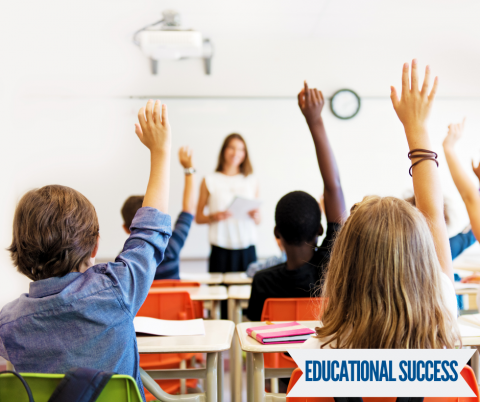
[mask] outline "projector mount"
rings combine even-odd
[[[176,60],[197,57],[203,59],[206,74],[210,76],[211,70],[211,60],[213,56],[213,45],[209,39],[202,39],[200,32],[189,30],[181,29],[181,18],[178,12],[171,10],[167,10],[162,13],[163,18],[136,31],[133,36],[133,40],[134,44],[143,50],[150,59],[151,63],[152,74],[157,75],[159,60],[163,59]]]

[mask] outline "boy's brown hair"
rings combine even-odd
[[[121,210],[121,212],[124,222],[126,228],[129,229],[131,225],[137,211],[142,207],[144,199],[144,195],[139,195],[137,196],[130,196],[125,202]]]
[[[99,224],[95,209],[85,196],[71,188],[58,185],[50,185],[27,192],[21,199],[16,208],[13,226],[13,239],[9,249],[12,260],[20,273],[35,281],[52,277],[61,277],[73,271],[78,271],[81,266],[90,256],[95,247],[99,233]]]

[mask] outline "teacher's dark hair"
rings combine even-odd
[[[253,173],[253,169],[250,161],[249,156],[247,145],[245,141],[241,135],[237,133],[232,133],[226,137],[224,141],[218,158],[218,162],[216,170],[218,172],[222,172],[224,167],[225,159],[224,157],[225,151],[229,144],[231,140],[236,139],[242,141],[245,147],[245,157],[243,161],[240,165],[240,171],[245,177]]]

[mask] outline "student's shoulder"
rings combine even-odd
[[[281,273],[285,266],[285,262],[277,265],[267,268],[261,270],[256,273],[255,274],[253,278],[254,282],[256,281],[260,281],[271,280],[271,278],[277,276]]]

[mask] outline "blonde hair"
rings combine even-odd
[[[339,233],[333,248],[321,295],[329,299],[322,317],[323,327],[316,328],[316,337],[328,339],[324,346],[331,343],[336,348],[420,349],[425,348],[453,348],[460,339],[457,325],[446,306],[441,293],[440,267],[431,234],[426,220],[420,212],[406,201],[391,197],[369,196],[352,208],[352,213]]]

